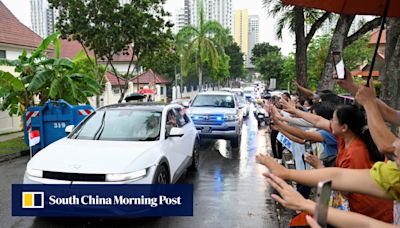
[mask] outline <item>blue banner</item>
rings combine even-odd
[[[50,217],[52,216],[61,217],[65,216],[70,217],[133,217],[156,216],[193,216],[193,186],[180,184],[174,185],[60,185],[12,184],[12,216],[43,216]]]

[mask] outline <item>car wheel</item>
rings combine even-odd
[[[200,163],[200,158],[199,147],[199,143],[196,139],[196,141],[193,148],[192,157],[192,163],[189,167],[188,169],[191,171],[197,171]]]
[[[237,135],[236,137],[230,140],[231,142],[232,149],[233,148],[238,148],[240,146],[241,140],[241,135]]]
[[[169,184],[169,175],[167,170],[164,165],[160,165],[157,169],[155,173],[154,179],[153,183],[156,184]]]

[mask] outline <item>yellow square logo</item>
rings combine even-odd
[[[22,208],[44,208],[44,192],[22,192]]]

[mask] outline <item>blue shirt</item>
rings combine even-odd
[[[336,138],[333,134],[327,131],[323,130],[319,129],[321,130],[317,130],[322,136],[324,140],[323,145],[324,149],[324,153],[326,156],[327,157],[335,155],[337,155],[338,151],[337,139]]]

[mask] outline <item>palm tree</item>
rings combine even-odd
[[[226,31],[222,26],[222,25],[215,21],[205,21],[204,14],[203,4],[200,0],[199,13],[200,20],[198,26],[189,25],[182,28],[176,36],[177,47],[178,53],[180,53],[182,73],[187,76],[190,66],[193,65],[197,68],[200,90],[202,88],[203,66],[206,61],[208,61],[213,69],[217,70],[219,66],[219,59],[221,55],[225,57],[224,47],[228,42],[228,35]]]

